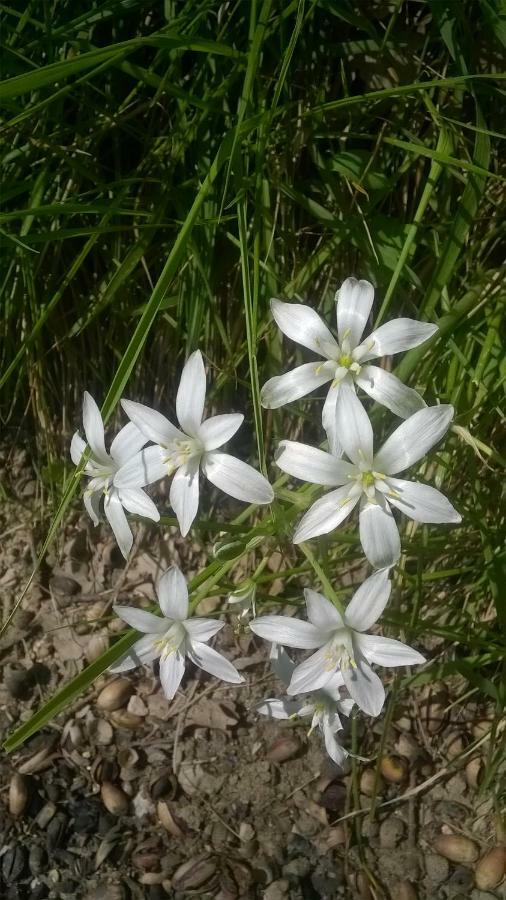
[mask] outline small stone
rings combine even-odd
[[[289,735],[282,735],[272,743],[266,754],[266,759],[272,762],[282,763],[296,756],[299,752],[301,748],[300,742],[295,736]]]
[[[394,849],[401,841],[405,832],[405,826],[401,819],[395,816],[391,816],[381,823],[379,832],[380,846],[384,849]]]
[[[480,757],[475,757],[468,762],[465,768],[465,776],[468,786],[473,789],[477,789],[478,788],[483,767],[482,761]]]
[[[453,862],[459,863],[465,865],[470,865],[478,858],[479,852],[477,845],[468,838],[463,835],[453,834],[441,834],[435,840],[433,846],[437,853]]]
[[[133,690],[131,682],[124,678],[117,678],[112,681],[101,690],[97,698],[97,706],[106,711],[115,711],[125,706],[128,702]]]
[[[437,854],[431,853],[427,853],[425,856],[425,867],[428,878],[434,885],[438,885],[446,881],[449,876],[450,870],[449,864],[445,858]]]
[[[28,803],[30,792],[30,784],[29,779],[22,775],[15,773],[11,779],[9,787],[9,813],[15,818],[21,817],[26,808]]]
[[[393,885],[391,893],[392,900],[417,900],[417,894],[411,882],[407,880],[403,880]]]
[[[475,869],[475,883],[477,888],[481,890],[488,890],[496,888],[504,878],[506,862],[506,851],[504,847],[497,846],[489,850],[478,862]]]
[[[372,768],[366,768],[362,773],[360,780],[360,791],[367,797],[372,797],[374,794],[376,779],[376,771]],[[378,793],[381,789],[381,780],[378,776]]]
[[[72,596],[78,593],[81,589],[79,584],[76,580],[69,576],[63,575],[53,575],[49,581],[49,587],[53,593],[61,597]]]
[[[263,900],[284,900],[289,896],[290,882],[286,879],[278,879],[270,884],[263,893]]]
[[[408,773],[408,765],[406,761],[403,757],[385,756],[381,758],[380,770],[385,780],[391,783],[399,784],[406,780]]]
[[[108,812],[115,816],[121,816],[127,813],[129,805],[129,799],[126,795],[123,790],[110,782],[106,781],[102,784],[101,791],[101,797],[104,805]]]

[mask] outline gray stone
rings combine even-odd
[[[425,866],[428,879],[434,884],[441,884],[449,877],[450,869],[449,863],[445,858],[438,855],[439,854],[428,853],[425,857]]]
[[[384,849],[394,849],[401,841],[405,832],[405,827],[403,822],[396,816],[392,816],[381,823],[379,832],[380,846]]]

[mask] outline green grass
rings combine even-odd
[[[396,371],[428,400],[454,403],[457,425],[444,445],[420,470],[448,493],[463,515],[463,527],[406,529],[395,604],[388,612],[386,625],[412,639],[434,633],[446,638],[446,653],[410,683],[458,675],[463,698],[469,689],[496,708],[496,723],[504,708],[505,565],[498,493],[504,461],[500,439],[505,373],[500,334],[504,304],[503,129],[505,25],[496,2],[401,2],[353,3],[346,0],[220,4],[208,0],[149,4],[142,1],[39,4],[2,4],[2,166],[0,400],[5,440],[22,428],[54,503],[47,539],[39,549],[41,560],[76,495],[78,477],[62,482],[61,459],[67,460],[70,437],[79,420],[83,389],[89,389],[111,419],[123,394],[171,410],[179,372],[187,353],[200,346],[212,372],[211,406],[246,410],[249,424],[238,439],[239,448],[274,478],[273,452],[279,438],[302,434],[309,443],[323,440],[314,401],[267,414],[260,409],[259,390],[266,378],[310,357],[281,339],[268,314],[271,296],[308,300],[332,322],[334,290],[349,273],[370,279],[377,287],[376,322],[401,314],[439,322],[439,337],[401,360]],[[281,477],[274,511],[253,519],[246,509],[234,523],[227,559],[212,559],[194,587],[197,598],[212,586],[225,587],[236,560],[256,547],[258,563],[266,547],[287,546],[293,524],[315,489],[289,490]],[[331,575],[337,563],[354,565],[362,557],[354,530],[346,529],[296,555],[287,591],[300,596],[299,574],[315,570],[314,579],[339,589]],[[86,688],[120,650],[111,649],[7,742],[12,750]],[[487,780],[492,783],[503,746],[498,738],[488,758]],[[201,526],[211,545],[219,512],[202,511],[212,524]],[[380,432],[391,430],[391,416],[375,417]]]

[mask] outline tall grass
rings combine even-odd
[[[420,527],[409,532],[397,603],[389,621],[413,638],[428,633],[445,637],[448,650],[420,680],[459,674],[462,696],[470,687],[482,701],[495,703],[498,723],[504,703],[504,560],[496,488],[504,462],[499,441],[505,375],[500,336],[505,290],[501,279],[504,251],[503,191],[504,27],[496,2],[348,2],[344,0],[232,3],[192,0],[152,4],[138,0],[96,2],[3,5],[2,254],[3,319],[0,346],[1,413],[6,440],[23,430],[52,493],[55,513],[42,553],[54,536],[77,487],[77,477],[62,480],[62,468],[85,388],[103,400],[105,416],[112,417],[121,395],[170,408],[182,361],[198,345],[206,352],[220,408],[246,408],[257,438],[243,444],[267,471],[277,439],[303,433],[308,442],[322,439],[308,404],[266,415],[259,408],[259,384],[285,369],[298,350],[281,341],[268,313],[271,296],[306,299],[331,320],[335,287],[350,273],[370,279],[377,287],[377,323],[398,313],[439,322],[436,341],[405,356],[398,371],[431,402],[437,397],[457,407],[455,432],[430,464],[435,483],[442,483],[464,516],[463,527],[451,532]],[[338,543],[322,546],[322,563],[307,558],[325,578],[335,564],[361,557],[353,536],[344,530]],[[110,661],[107,656],[32,724],[31,732],[84,688]],[[213,560],[203,578],[219,579],[232,565]],[[492,780],[502,749],[498,740],[491,750],[487,777]],[[300,495],[280,487],[279,496],[300,509]],[[273,533],[270,518],[243,540]],[[291,517],[278,508],[278,525]]]

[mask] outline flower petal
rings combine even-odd
[[[438,326],[434,324],[422,322],[408,318],[397,318],[381,326],[372,332],[364,342],[368,350],[367,354],[362,358],[365,360],[390,355],[416,347],[423,343],[437,332]]]
[[[357,634],[354,639],[361,652],[368,661],[386,667],[394,667],[420,664],[425,662],[425,657],[417,651],[400,641],[376,635],[364,634]]]
[[[206,644],[201,642],[192,640],[187,652],[188,658],[197,666],[212,675],[228,683],[237,684],[243,683],[244,679],[230,661],[229,661],[221,654]]]
[[[344,619],[347,626],[359,632],[366,631],[377,621],[387,604],[391,591],[391,582],[389,578],[389,569],[385,568],[378,571],[368,577],[356,591],[346,609]]]
[[[300,706],[300,702],[296,700],[281,700],[268,698],[254,708],[258,713],[265,715],[272,719],[283,720],[288,719],[297,714]]]
[[[185,656],[178,650],[162,657],[160,663],[160,680],[163,691],[167,699],[171,700],[177,692],[185,671]]]
[[[115,673],[123,672],[139,666],[149,664],[159,657],[160,653],[160,649],[154,641],[153,635],[147,634],[137,641],[133,645],[126,654],[121,657],[118,661],[109,667],[109,671]]]
[[[344,282],[336,294],[336,313],[339,344],[341,345],[346,338],[349,342],[352,351],[359,343],[368,320],[374,299],[374,286],[366,280],[358,280],[350,276]]]
[[[84,504],[87,511],[95,526],[99,525],[100,517],[100,507],[101,493],[89,491],[86,490],[83,496]]]
[[[369,715],[375,717],[379,715],[383,707],[385,698],[385,691],[381,680],[364,659],[358,659],[356,667],[348,667],[343,670],[343,677],[349,693],[359,708]]]
[[[184,432],[193,437],[197,436],[201,423],[204,409],[206,390],[206,375],[201,352],[197,349],[189,357],[183,369],[176,398],[176,412],[178,420]]]
[[[230,455],[215,451],[211,451],[203,457],[203,471],[207,478],[218,488],[234,498],[248,503],[265,504],[272,502],[274,495],[273,489],[265,477],[251,466]]]
[[[361,543],[366,557],[373,567],[380,569],[387,568],[395,565],[400,556],[401,549],[399,533],[395,520],[388,505],[377,492],[376,496],[378,502],[372,503],[362,501],[359,517],[359,530]]]
[[[315,310],[302,304],[282,302],[276,299],[271,299],[271,308],[274,318],[278,326],[285,335],[303,346],[326,358],[335,358],[339,351],[336,341],[330,331]]]
[[[322,424],[326,433],[330,452],[336,457],[342,456],[342,447],[339,441],[337,433],[336,408],[341,384],[332,382],[328,390],[322,411]]]
[[[306,660],[297,666],[293,673],[292,678],[288,687],[288,694],[292,695],[296,694],[316,691],[324,687],[329,680],[335,675],[335,668],[328,669],[328,644],[326,643]]]
[[[362,404],[357,397],[354,389],[344,381],[340,389],[336,406],[336,428],[337,436],[346,454],[353,463],[361,468],[371,468],[373,459],[373,430],[368,416]]]
[[[133,514],[148,518],[156,522],[160,520],[160,515],[154,502],[146,495],[142,489],[138,488],[125,488],[117,491],[121,503],[126,510]]]
[[[336,528],[351,512],[358,502],[360,494],[350,497],[350,486],[346,485],[328,493],[318,500],[309,508],[300,521],[293,536],[293,542],[297,544],[317,536],[328,533]]]
[[[356,376],[356,383],[373,399],[387,408],[396,415],[405,419],[426,406],[425,402],[418,392],[402,383],[396,376],[377,366],[367,365],[362,368],[360,374]]]
[[[320,363],[310,362],[302,365],[284,374],[271,378],[263,385],[261,393],[261,403],[264,408],[275,409],[301,398],[332,379],[335,368],[333,363]]]
[[[286,686],[289,684],[295,667],[295,664],[282,645],[272,642],[269,657],[272,671]]]
[[[169,625],[165,619],[145,610],[129,606],[113,605],[113,609],[117,616],[136,630],[149,635],[163,634],[168,629]]]
[[[156,592],[161,611],[167,618],[179,621],[187,620],[189,608],[187,584],[183,574],[177,566],[173,565],[163,573],[157,583]]]
[[[389,477],[386,482],[396,492],[387,494],[389,502],[413,520],[424,523],[459,523],[462,517],[443,494],[431,486],[418,482],[412,482]]]
[[[306,588],[304,591],[308,620],[312,624],[323,633],[339,628],[343,627],[344,623],[341,615],[334,605],[323,595],[313,590]]]
[[[83,423],[86,436],[87,442],[96,460],[106,465],[110,465],[110,459],[105,449],[103,420],[99,409],[95,401],[89,393],[85,390],[83,405]]]
[[[374,466],[377,472],[393,475],[404,470],[422,458],[434,445],[440,441],[450,426],[454,413],[453,405],[441,405],[432,407],[426,407],[413,415],[399,426],[385,442],[374,459]]]
[[[285,646],[302,649],[314,649],[321,646],[326,641],[326,637],[315,626],[308,622],[299,619],[276,615],[269,615],[253,619],[250,623],[250,630],[263,639]]]
[[[219,620],[215,619],[200,617],[194,617],[186,620],[184,624],[185,629],[190,636],[191,641],[207,642],[217,633],[223,628],[225,623]]]
[[[125,558],[127,558],[133,543],[133,536],[124,511],[116,491],[112,490],[109,494],[105,495],[104,504],[104,512],[110,524],[121,552]]]
[[[86,443],[80,436],[78,432],[75,432],[72,438],[70,449],[70,455],[73,463],[77,466],[81,461],[82,455],[86,448]]]
[[[199,426],[199,439],[203,444],[206,451],[210,451],[219,447],[228,441],[236,432],[240,427],[244,419],[244,414],[224,414],[208,418]]]
[[[323,733],[326,752],[337,766],[341,767],[345,761],[348,755],[346,751],[337,741],[330,725],[324,722],[323,729]]]
[[[199,502],[199,465],[200,461],[198,457],[193,457],[176,471],[171,485],[169,497],[171,505],[177,517],[182,537],[186,536],[197,514]]]
[[[355,472],[355,467],[349,463],[337,458],[333,455],[317,448],[297,442],[284,440],[280,443],[275,455],[276,464],[283,471],[296,478],[315,484],[333,486],[347,484],[349,479]]]
[[[121,429],[111,443],[110,454],[117,464],[121,466],[142,449],[147,442],[147,438],[137,427],[133,422],[130,422]]]
[[[164,460],[165,452],[157,443],[142,450],[134,456],[120,468],[114,477],[114,485],[118,488],[140,488],[157,481],[166,476],[168,472],[168,466]]]
[[[168,446],[172,440],[184,439],[183,433],[173,425],[167,418],[157,411],[143,404],[125,399],[121,399],[121,404],[125,412],[131,420],[145,436],[147,439],[163,446]]]

